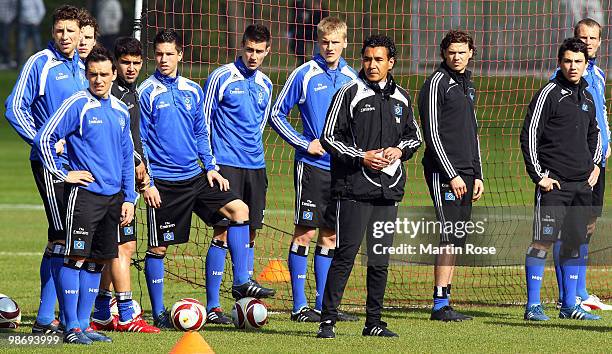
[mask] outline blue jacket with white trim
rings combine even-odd
[[[173,181],[185,180],[196,176],[202,172],[198,159],[203,163],[206,171],[215,169],[216,165],[211,151],[209,135],[202,112],[203,94],[201,87],[196,83],[182,76],[172,77],[164,76],[157,70],[153,75],[143,82],[138,89],[140,108],[140,132],[144,151],[150,172],[152,184],[154,179]]]
[[[330,170],[330,156],[327,152],[322,156],[310,155],[307,150],[310,143],[321,136],[325,122],[327,111],[332,101],[333,96],[343,85],[357,77],[357,73],[341,57],[337,69],[329,69],[325,59],[318,53],[313,59],[305,63],[293,71],[278,97],[271,111],[270,124],[281,137],[296,149],[295,159],[325,170]],[[287,120],[287,116],[297,103],[299,109],[304,133],[297,132]]]
[[[105,99],[96,97],[88,91],[80,91],[65,100],[59,108],[40,129],[34,140],[35,145],[46,168],[54,175],[62,180],[66,179],[68,171],[54,150],[55,143],[60,139],[65,137],[69,153],[69,165],[72,170],[80,170],[89,171],[93,176],[95,180],[87,186],[81,187],[91,192],[108,196],[123,191],[126,202],[136,203],[137,195],[135,188],[134,175],[133,144],[130,130],[129,115],[127,106],[112,95]]]
[[[262,135],[270,110],[273,86],[271,80],[259,70],[251,70],[247,68],[239,56],[234,62],[220,67],[213,71],[205,83],[204,117],[211,133],[212,151],[218,164],[241,168],[252,169],[265,168],[264,152]]]
[[[8,121],[26,143],[33,146],[33,140],[40,128],[60,106],[62,102],[76,92],[87,88],[87,81],[79,64],[80,59],[76,50],[72,59],[67,58],[55,48],[53,40],[46,49],[36,53],[29,58],[25,64],[10,95],[5,102],[6,111],[5,115]],[[30,160],[41,160],[33,148],[30,155]],[[66,149],[62,157],[62,162],[67,163],[66,157],[68,153]]]

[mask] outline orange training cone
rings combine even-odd
[[[266,282],[278,283],[279,282],[291,282],[290,274],[284,263],[284,260],[274,259],[276,260],[270,260],[269,262],[263,270],[257,277],[257,281]]]
[[[198,332],[194,331],[189,331],[184,334],[171,350],[169,354],[214,354],[213,350],[210,346]]]

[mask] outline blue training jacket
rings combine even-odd
[[[95,181],[84,187],[79,187],[94,193],[110,196],[123,191],[126,202],[136,203],[137,195],[135,191],[133,149],[133,143],[130,130],[128,107],[119,100],[111,95],[106,99],[96,97],[88,91],[80,91],[68,98],[41,128],[34,140],[37,149],[45,166],[49,171],[62,180],[66,178],[68,171],[56,153],[54,146],[59,139],[65,137],[67,146],[70,152],[69,163],[71,170],[80,170],[89,171],[93,176]]]
[[[11,94],[5,101],[6,117],[9,122],[17,132],[29,145],[33,145],[33,140],[41,126],[48,120],[51,115],[57,111],[63,101],[78,91],[86,89],[88,84],[83,71],[79,65],[80,60],[76,51],[72,59],[65,58],[55,47],[52,40],[46,49],[36,53],[29,58],[23,67]],[[41,160],[33,148],[30,155],[30,160]],[[61,156],[63,163],[67,163],[68,149]]]
[[[296,149],[295,159],[325,170],[330,170],[330,156],[327,152],[322,156],[317,156],[307,153],[310,142],[320,137],[324,126],[328,109],[336,92],[346,83],[356,78],[357,74],[346,62],[343,58],[340,58],[338,67],[333,70],[329,69],[323,57],[317,54],[314,58],[294,70],[280,93],[271,111],[270,124],[282,138]],[[295,104],[299,107],[303,130],[302,134],[296,131],[286,119]]]
[[[252,169],[264,168],[265,164],[262,134],[267,120],[271,104],[273,86],[271,80],[259,70],[251,70],[247,68],[240,57],[233,62],[220,67],[213,71],[205,83],[204,117],[211,133],[212,151],[218,164],[241,168]]]
[[[596,58],[591,58],[588,62],[587,67],[583,73],[583,77],[588,83],[587,91],[592,95],[595,101],[596,115],[601,138],[602,148],[601,164],[604,168],[606,164],[605,158],[608,148],[608,144],[610,140],[610,134],[605,99],[605,92],[606,80],[604,71],[596,65]],[[551,78],[552,79],[556,76],[560,69],[557,69]]]
[[[213,170],[216,166],[211,151],[209,136],[202,111],[203,95],[202,89],[197,83],[180,76],[172,78],[163,75],[158,70],[153,75],[143,82],[138,89],[141,116],[140,121],[140,131],[144,152],[149,165],[152,184],[154,179],[173,181],[185,180],[196,176],[202,172],[198,159],[203,163],[206,170]]]

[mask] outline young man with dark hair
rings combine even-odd
[[[246,251],[243,257],[232,258],[235,267],[246,266],[251,277],[254,265],[254,242],[257,230],[262,228],[265,208],[267,183],[262,135],[270,110],[272,94],[272,84],[269,78],[258,69],[269,52],[271,38],[269,30],[265,26],[256,24],[246,27],[242,41],[242,53],[233,63],[227,64],[213,71],[208,78],[204,87],[204,116],[210,131],[214,166],[229,182],[230,189],[249,206],[250,234],[248,238],[232,241],[242,244],[241,252]],[[223,274],[228,240],[227,230],[228,220],[224,219],[214,224],[214,235],[206,257],[207,322],[215,324],[231,324],[231,320],[222,313],[219,300],[219,292]],[[247,296],[266,297],[273,296],[275,291],[267,288],[259,287],[258,293],[238,293],[234,287],[232,294],[236,299]],[[234,280],[234,285],[241,284],[244,280]]]
[[[450,30],[440,43],[440,55],[443,61],[438,68],[424,83],[419,94],[419,113],[426,143],[426,148],[423,159],[424,172],[438,221],[442,223],[454,223],[470,221],[473,202],[478,201],[484,191],[476,117],[474,106],[475,89],[471,80],[471,71],[466,69],[476,51],[472,37],[468,33],[458,30]],[[445,252],[436,256],[434,268],[434,280],[433,306],[430,319],[442,321],[464,321],[472,318],[455,311],[450,305],[450,292],[456,257],[452,250],[456,247],[464,247],[467,236],[457,236],[442,229],[440,243]]]
[[[66,229],[66,257],[59,276],[65,320],[64,342],[76,344],[90,344],[94,341],[111,342],[109,338],[93,330],[88,323],[100,281],[102,268],[112,259],[117,257],[117,228],[128,224],[132,221],[136,196],[134,181],[133,145],[129,127],[129,114],[126,106],[110,94],[112,82],[116,75],[116,69],[110,53],[105,48],[99,48],[91,52],[85,63],[89,87],[88,91],[80,91],[65,100],[59,108],[40,130],[34,140],[45,166],[52,174],[66,183],[64,197],[67,208]],[[69,171],[55,151],[55,144],[65,136],[66,146],[70,152]]]
[[[79,16],[81,24],[81,35],[79,43],[77,48],[78,52],[80,58],[83,63],[96,44],[99,33],[98,25],[96,20],[94,16],[85,8],[81,8],[79,11]]]
[[[150,187],[144,190],[144,199],[148,207],[149,246],[145,258],[145,273],[156,328],[173,328],[163,302],[164,259],[168,246],[188,242],[190,230],[192,211],[207,223],[213,224],[224,217],[229,219],[228,232],[228,244],[234,267],[234,292],[256,297],[261,296],[262,287],[250,280],[245,262],[237,261],[246,259],[246,246],[249,236],[249,207],[229,189],[229,182],[217,170],[217,166],[211,151],[209,135],[203,111],[206,99],[200,86],[194,82],[178,75],[178,64],[182,57],[182,44],[178,34],[171,30],[160,30],[154,40],[155,56],[157,69],[153,75],[141,84],[138,91],[141,115],[141,137],[151,177]]]
[[[587,83],[583,76],[587,64],[588,52],[587,45],[578,38],[569,38],[564,41],[558,52],[558,64],[560,69],[554,79],[535,94],[528,108],[520,138],[527,172],[535,185],[535,207],[533,229],[533,241],[527,250],[525,265],[528,299],[523,319],[531,321],[545,321],[550,319],[544,313],[540,300],[540,291],[543,278],[547,252],[556,240],[560,230],[563,230],[563,241],[560,248],[560,263],[564,292],[559,315],[561,319],[596,320],[600,318],[585,311],[576,301],[576,288],[579,278],[579,268],[586,261],[580,257],[580,245],[585,242],[588,219],[592,212],[592,189],[599,177],[602,149],[593,96],[587,90]]]
[[[417,124],[413,117],[410,95],[396,84],[390,72],[395,62],[396,48],[392,38],[375,34],[364,41],[362,49],[362,68],[358,78],[347,83],[335,94],[328,112],[321,139],[322,146],[331,156],[331,191],[336,204],[336,249],[329,271],[324,292],[320,326],[317,338],[335,338],[335,325],[339,306],[357,254],[365,233],[368,247],[366,318],[362,336],[398,337],[381,318],[381,314],[387,279],[389,255],[385,250],[393,244],[394,232],[383,231],[383,235],[374,235],[375,224],[388,222],[395,223],[399,201],[403,199],[406,176],[402,162],[408,160],[420,146],[421,140]]]
[[[46,49],[32,55],[25,64],[10,95],[5,102],[6,118],[24,141],[32,146],[34,138],[40,128],[59,108],[63,101],[76,92],[86,88],[86,80],[82,71],[79,67],[79,58],[76,51],[80,36],[80,20],[77,7],[65,5],[56,9],[53,14],[52,38]],[[64,245],[66,236],[64,228],[65,214],[65,207],[63,198],[64,184],[62,180],[55,177],[45,169],[38,154],[33,147],[30,155],[31,167],[35,182],[43,202],[48,223],[48,242],[40,265],[41,293],[38,314],[32,329],[33,333],[49,333],[58,331],[58,323],[55,319],[54,311],[56,300],[60,290],[55,288],[64,257]],[[55,146],[64,164],[68,164],[62,139]]]
[[[288,262],[292,285],[293,305],[291,320],[299,322],[320,322],[323,294],[328,271],[334,254],[335,242],[335,204],[331,199],[330,155],[323,149],[319,140],[325,121],[325,117],[333,96],[343,85],[358,76],[341,56],[347,45],[347,27],[345,22],[336,17],[326,17],[317,25],[319,53],[313,59],[295,69],[289,77],[272,108],[270,124],[282,138],[296,149],[294,169],[295,205],[294,232],[288,258]],[[314,265],[316,284],[316,297],[314,309],[310,308],[305,293],[305,285],[308,266],[307,261],[310,243],[319,228],[319,233],[314,258]],[[299,108],[304,131],[301,135],[288,122],[286,118],[296,104]],[[338,320],[359,320],[355,317],[339,312]]]
[[[131,258],[136,249],[136,220],[135,216],[131,223],[119,227],[118,252],[118,258],[113,259],[108,267],[104,269],[100,284],[100,289],[96,298],[95,310],[92,316],[91,327],[95,330],[105,330],[125,332],[159,333],[159,329],[146,323],[141,315],[135,316],[132,304],[132,295],[130,277]],[[143,62],[141,44],[137,39],[129,37],[121,37],[115,42],[114,55],[118,67],[117,76],[113,83],[111,90],[112,95],[127,105],[130,116],[130,129],[134,145],[134,159],[136,182],[137,187],[149,183],[143,156],[142,145],[140,138],[140,112],[136,82]],[[112,298],[111,285],[114,289],[117,302],[118,316],[112,316],[110,312],[110,303]]]

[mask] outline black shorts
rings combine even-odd
[[[460,175],[467,187],[467,193],[460,199],[455,197],[450,186],[450,182],[443,174],[436,172],[425,171],[425,177],[434,206],[438,221],[444,225],[449,223],[465,222],[471,220],[472,204],[472,199],[474,183],[474,177],[469,175]],[[441,244],[452,244],[456,246],[464,246],[466,241],[467,236],[458,237],[451,233],[445,232],[446,227],[441,227]]]
[[[555,188],[549,192],[543,192],[538,185],[535,189],[533,235],[533,241],[541,241],[554,242],[558,237],[559,231],[563,230],[561,237],[570,244],[575,245],[582,243],[586,238],[586,225],[591,215],[592,205],[592,192],[591,188],[586,181],[578,182],[568,182],[560,181],[561,189]]]
[[[181,181],[167,181],[156,179],[155,186],[159,192],[162,205],[158,208],[147,207],[148,213],[148,230],[149,234],[148,241],[150,247],[169,246],[167,245],[186,243],[189,239],[192,211],[208,224],[213,224],[224,218],[217,211],[230,202],[239,198],[231,191],[221,191],[216,182],[213,188],[209,186],[205,172],[195,177]]]
[[[43,202],[46,215],[48,222],[48,242],[61,241],[66,240],[66,234],[64,230],[65,217],[64,190],[64,182],[58,179],[45,169],[43,165],[40,161],[31,161],[31,168],[36,185]]]
[[[128,242],[135,241],[136,241],[137,237],[136,220],[136,215],[134,215],[134,217],[131,223],[126,226],[119,226],[119,235],[118,242],[120,245]]]
[[[331,172],[308,164],[301,161],[295,161],[294,170],[295,206],[294,224],[307,227],[316,228],[325,227],[334,230],[336,217],[336,207],[337,203],[331,199]]]
[[[65,256],[79,256],[94,259],[109,259],[116,258],[118,254],[118,237],[121,208],[125,197],[122,192],[109,196],[97,194],[72,184],[66,184],[64,196],[67,208],[66,229],[66,247]]]
[[[265,168],[259,169],[249,169],[220,165],[219,173],[225,178],[229,180],[230,188],[249,208],[250,230],[261,229],[263,225],[266,202],[266,195],[268,182]],[[215,226],[228,226],[228,220],[225,218],[215,224]]]
[[[604,201],[605,187],[605,167],[601,167],[599,176],[598,180],[596,184],[593,188],[592,199],[592,217],[601,217],[602,215]]]

